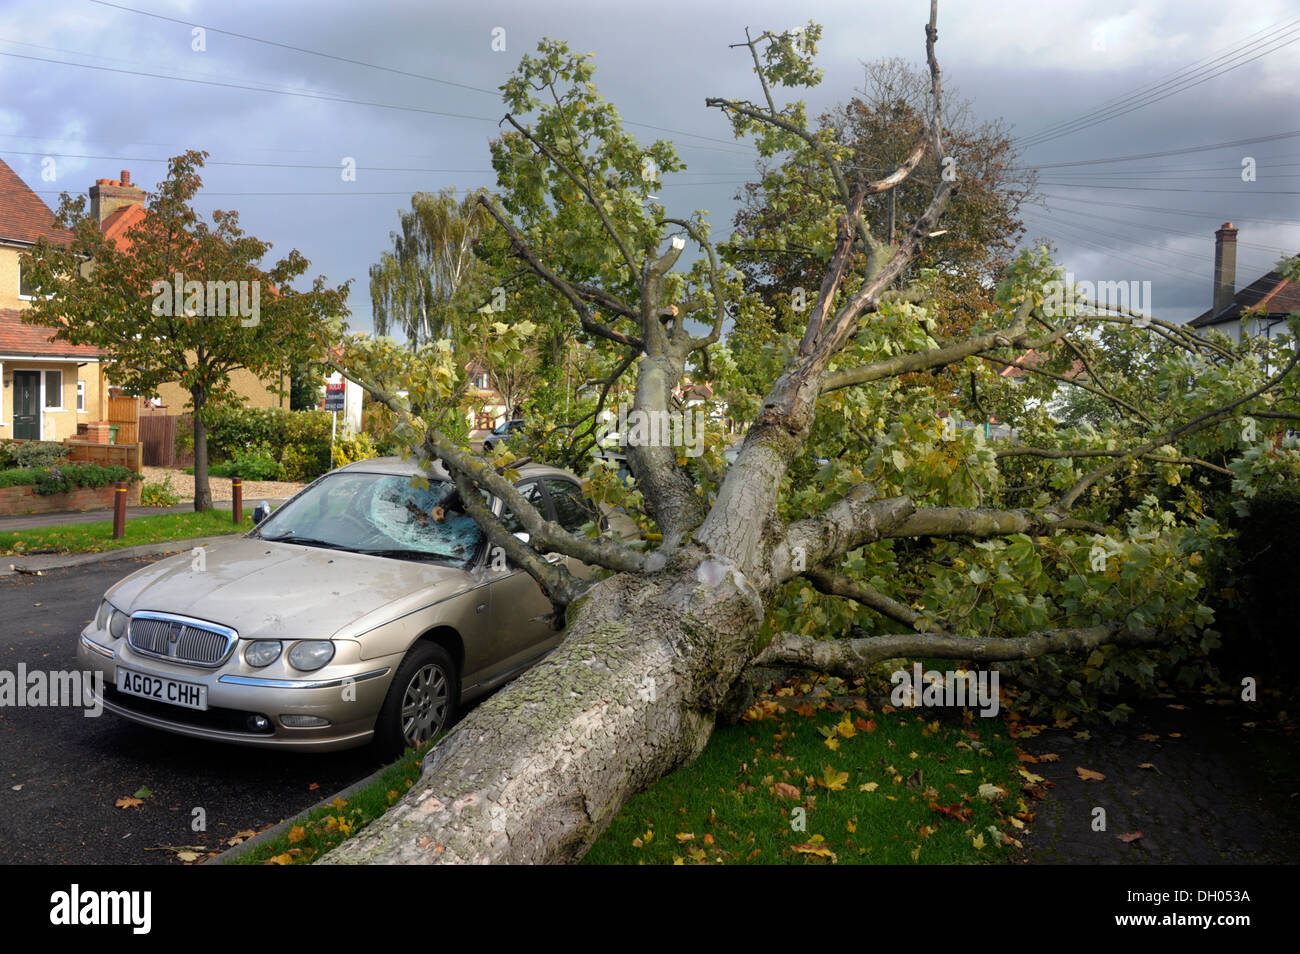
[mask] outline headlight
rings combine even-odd
[[[128,615],[116,609],[112,609],[108,627],[110,634],[113,638],[121,638],[126,635],[129,619]]]
[[[244,654],[245,661],[251,666],[260,668],[269,665],[279,658],[283,645],[278,641],[268,640],[252,641],[246,648]]]
[[[288,660],[294,668],[305,671],[313,671],[326,665],[333,657],[335,649],[333,642],[328,640],[311,640],[297,642],[290,650],[288,654]]]
[[[107,628],[112,610],[112,606],[106,599],[102,599],[97,610],[96,616],[94,621],[96,629],[102,631]]]

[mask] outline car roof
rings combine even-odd
[[[399,456],[388,456],[357,461],[337,469],[340,471],[374,473],[407,476],[425,473],[431,477],[439,479],[451,479],[441,460],[432,461],[427,471],[420,467],[419,459],[413,455],[404,459]],[[573,474],[563,469],[535,462],[530,462],[517,469],[522,477],[562,477],[572,480],[578,480]]]

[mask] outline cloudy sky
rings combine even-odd
[[[660,192],[672,214],[710,209],[718,235],[729,230],[736,188],[754,171],[754,151],[732,140],[724,118],[703,106],[706,95],[753,97],[757,89],[744,51],[728,50],[746,28],[785,30],[811,19],[825,25],[820,61],[825,82],[808,97],[812,111],[846,100],[863,82],[862,62],[900,55],[921,62],[928,3],[918,0],[792,3],[787,0],[625,2],[322,0],[62,0],[0,0],[0,155],[53,207],[61,190],[79,192],[128,168],[137,184],[152,189],[170,156],[193,147],[210,152],[200,208],[236,208],[247,231],[274,243],[273,255],[297,248],[332,282],[354,278],[352,326],[370,328],[367,275],[413,191],[493,185],[486,145],[504,111],[495,90],[541,36],[560,38],[597,56],[597,81],[640,138],[672,137],[690,167]],[[1180,321],[1209,306],[1215,228],[1230,219],[1240,228],[1239,288],[1300,247],[1300,127],[1295,65],[1300,50],[1300,1],[1275,0],[1230,3],[1195,0],[968,0],[941,3],[939,55],[947,83],[973,102],[975,119],[1005,119],[1019,138],[1024,163],[1039,167],[1045,204],[1025,210],[1029,238],[1049,238],[1078,280],[1150,280],[1156,313]],[[344,157],[357,161],[357,182],[340,181]],[[1255,159],[1256,181],[1241,180],[1245,157]],[[41,179],[45,157],[54,158],[55,182]]]

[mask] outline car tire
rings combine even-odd
[[[433,737],[449,728],[453,720],[459,695],[459,682],[456,666],[443,646],[421,639],[408,652],[397,669],[376,721],[372,748],[384,758],[395,758],[407,748]]]

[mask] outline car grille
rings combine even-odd
[[[213,668],[224,662],[237,640],[233,631],[216,625],[162,614],[140,613],[132,616],[129,628],[128,640],[132,648],[142,653],[184,664]]]

